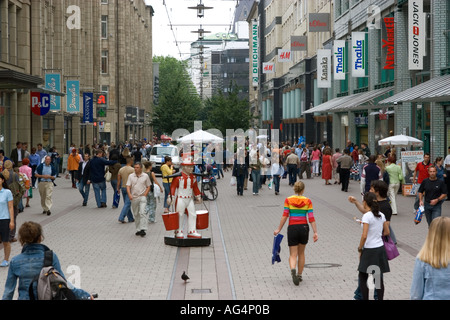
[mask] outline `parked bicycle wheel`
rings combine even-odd
[[[215,201],[217,199],[218,195],[218,190],[216,186],[209,186],[209,189],[207,190],[205,190],[205,194],[209,201]]]

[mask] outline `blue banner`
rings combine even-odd
[[[59,74],[46,74],[45,77],[45,87],[46,89],[60,93],[61,91],[61,75]],[[61,97],[59,96],[51,95],[50,98],[50,111],[57,112],[61,111]]]
[[[84,93],[83,96],[83,104],[84,108],[83,117],[83,123],[93,123],[94,121],[93,108],[93,101],[94,97],[93,93]]]
[[[66,100],[66,111],[70,113],[79,113],[80,111],[80,82],[77,80],[70,80],[66,82],[66,89],[67,93]]]

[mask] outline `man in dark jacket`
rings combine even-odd
[[[10,158],[13,163],[14,168],[15,167],[19,167],[22,166],[22,162],[24,158],[25,160],[25,151],[22,147],[22,143],[21,142],[17,142],[16,144],[16,148],[12,150]]]
[[[377,157],[376,155],[371,155],[369,158],[368,163],[363,169],[361,175],[361,193],[364,194],[368,192],[369,192],[370,188],[371,182],[377,180],[383,180],[383,178],[380,167],[379,168],[375,162]]]
[[[104,154],[103,150],[98,149],[95,153],[95,157],[90,161],[90,172],[89,179],[88,183],[92,184],[94,190],[96,202],[98,208],[107,208],[106,201],[107,201],[106,196],[106,187],[105,170],[105,166],[114,165],[118,161],[109,161],[104,158]]]
[[[90,178],[90,156],[87,152],[84,156],[83,162],[80,162],[77,174],[78,187],[79,191],[83,198],[83,206],[86,206],[89,198],[90,188],[90,184],[89,180]]]

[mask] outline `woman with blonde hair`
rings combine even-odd
[[[298,286],[302,279],[302,274],[305,263],[305,249],[309,239],[309,227],[308,222],[312,226],[314,234],[313,239],[314,243],[318,241],[318,237],[316,224],[313,212],[313,208],[311,200],[303,195],[305,188],[303,181],[299,181],[294,184],[294,190],[295,194],[285,200],[283,216],[282,216],[279,227],[274,232],[275,236],[279,234],[287,220],[289,217],[289,225],[287,233],[288,243],[290,252],[289,263],[291,274],[294,284]],[[298,274],[296,269],[298,265]]]
[[[450,300],[450,217],[438,217],[432,221],[426,240],[415,261],[412,283],[410,294],[411,300]]]

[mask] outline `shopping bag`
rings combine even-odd
[[[424,212],[424,206],[421,206],[417,209],[416,214],[414,221],[417,226],[422,220],[422,219]]]
[[[395,244],[389,236],[384,236],[383,239],[384,244],[388,260],[392,260],[398,256],[399,256],[399,253],[397,248]]]
[[[273,186],[273,180],[270,180],[269,184],[268,185],[269,190],[272,190]]]
[[[230,186],[232,186],[232,187],[237,185],[237,181],[235,176],[232,176],[230,182]]]
[[[115,191],[113,202],[113,207],[114,207],[118,208],[120,200],[120,193],[118,190],[116,193]]]

